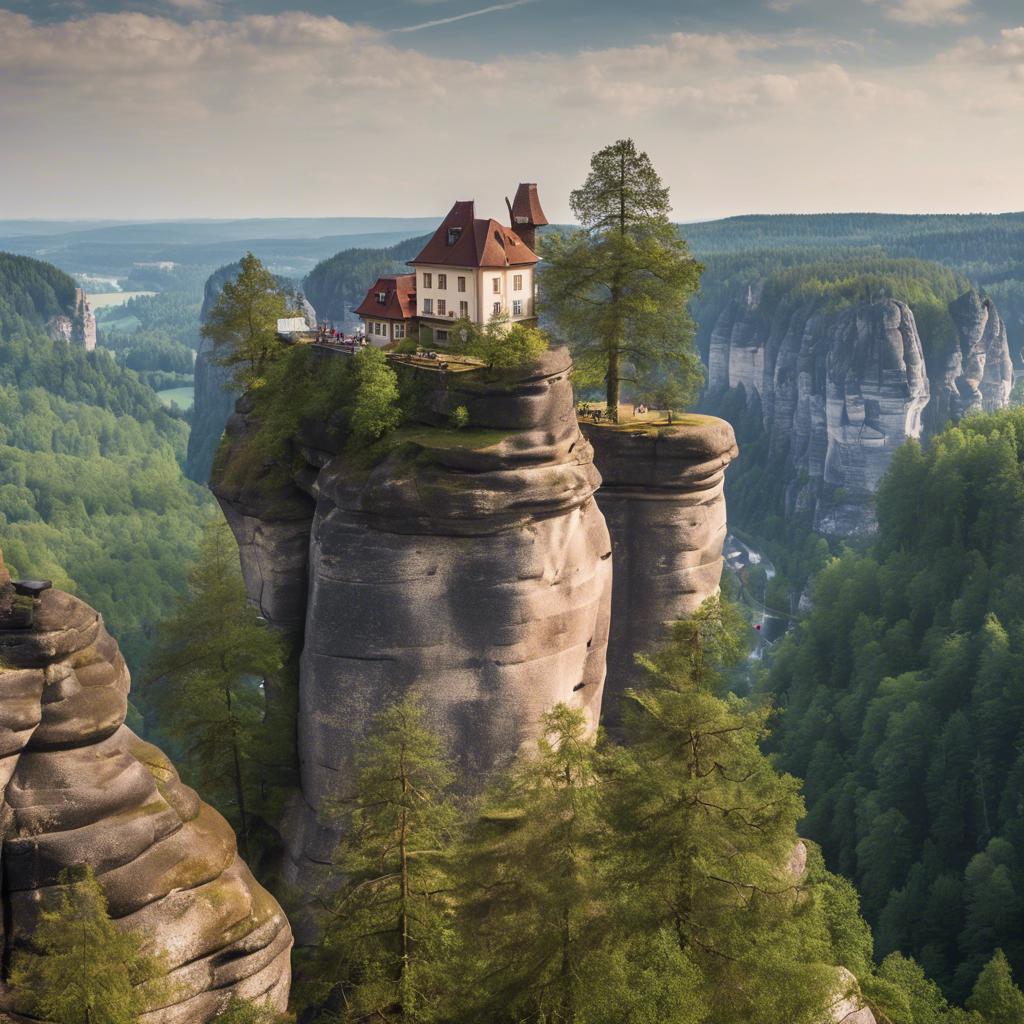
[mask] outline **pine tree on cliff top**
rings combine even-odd
[[[543,311],[573,350],[579,383],[592,386],[605,382],[608,409],[616,416],[623,382],[631,384],[638,395],[671,377],[691,401],[703,376],[694,347],[694,324],[688,312],[688,301],[698,290],[703,267],[694,259],[669,218],[669,194],[645,153],[638,151],[632,140],[621,140],[593,155],[587,181],[570,195],[570,204],[581,228],[565,236],[555,233],[545,237],[542,254],[547,263],[541,276]]]
[[[454,959],[452,910],[445,859],[460,818],[448,792],[455,778],[439,739],[425,724],[424,713],[414,698],[408,698],[378,714],[356,758],[354,796],[334,806],[333,815],[345,832],[335,856],[335,867],[344,885],[328,906],[329,918],[316,959],[312,997],[334,1012],[327,1019],[349,1022],[401,1020],[413,1024],[438,1020],[442,965]]]
[[[16,953],[9,981],[20,1011],[39,1019],[67,1024],[135,1024],[140,1014],[152,1005],[159,1005],[160,987],[167,968],[162,958],[145,952],[142,936],[119,928],[110,920],[105,896],[90,868],[66,869],[59,878],[62,889],[57,907],[43,911],[32,937],[30,949]]]
[[[233,368],[235,384],[245,390],[261,385],[266,366],[284,351],[276,333],[277,320],[287,315],[287,299],[274,277],[250,251],[240,260],[240,273],[225,284],[200,331],[214,342],[216,364]]]

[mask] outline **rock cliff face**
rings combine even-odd
[[[833,310],[819,298],[793,303],[764,304],[760,286],[751,286],[722,310],[711,337],[705,407],[714,411],[725,391],[741,388],[769,435],[772,454],[784,459],[786,470],[786,514],[810,511],[815,530],[828,535],[849,536],[872,531],[871,498],[896,449],[906,441],[974,409],[993,410],[1007,405],[1014,375],[1004,326],[992,304],[969,292],[949,308],[958,336],[948,355],[934,356],[930,367],[912,310],[902,301],[886,299]]]
[[[29,622],[9,616],[0,622],[0,834],[2,845],[3,964],[28,939],[40,909],[56,899],[58,877],[63,868],[85,863],[93,868],[103,888],[113,917],[165,952],[171,969],[168,1005],[154,1006],[140,1019],[145,1024],[194,1024],[213,1020],[233,995],[263,1000],[284,1011],[289,993],[291,930],[278,904],[257,883],[237,854],[234,835],[228,823],[182,783],[169,759],[125,726],[129,680],[127,667],[97,612],[70,595],[50,589],[33,602]],[[0,985],[0,1017],[11,1008],[10,995]]]
[[[190,479],[205,484],[209,479],[214,454],[239,393],[232,384],[230,369],[213,363],[213,341],[201,335],[194,368],[194,417],[189,439],[185,470]],[[204,323],[224,284],[239,273],[239,264],[233,264],[221,268],[209,277],[204,287],[204,298],[200,314],[200,322]],[[290,279],[279,278],[278,283],[288,294],[292,306],[302,312],[311,328],[317,325],[317,313]]]
[[[82,289],[76,289],[74,307],[68,314],[53,317],[47,324],[49,335],[55,339],[62,339],[69,343],[79,345],[87,351],[94,351],[97,343],[97,333],[95,316],[92,311],[86,295]]]
[[[732,426],[720,418],[688,416],[682,424],[653,431],[632,431],[584,424],[583,429],[592,444],[603,482],[596,499],[607,521],[613,544],[613,611],[608,652],[608,680],[602,718],[613,727],[619,720],[619,697],[636,679],[635,653],[651,649],[663,640],[668,625],[693,613],[706,598],[718,593],[723,565],[722,550],[727,531],[723,489],[726,468],[738,453]]]
[[[326,450],[322,438],[306,438],[306,465],[295,481],[316,500],[307,519],[280,519],[280,495],[264,499],[265,507],[220,482],[213,487],[240,539],[251,595],[277,625],[304,616],[298,732],[302,767],[302,799],[288,822],[293,880],[329,856],[338,835],[322,824],[324,803],[346,790],[351,755],[373,713],[408,691],[419,695],[471,778],[481,776],[537,738],[540,715],[560,701],[583,708],[595,729],[601,707],[611,594],[611,544],[603,516],[592,498],[599,483],[590,446],[576,424],[567,353],[558,349],[513,381],[488,382],[480,373],[453,374],[447,386],[427,386],[418,418],[425,427],[402,431],[399,445],[370,470],[341,451]],[[468,408],[471,428],[463,432],[436,429],[458,405]],[[246,406],[242,402],[228,432],[245,433]],[[308,603],[293,584],[308,573]],[[302,530],[309,531],[308,562],[300,557]]]

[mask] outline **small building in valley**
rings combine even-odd
[[[355,312],[362,320],[367,341],[379,347],[384,347],[409,337],[416,338],[418,330],[416,277],[414,273],[393,275],[385,275],[377,279]]]

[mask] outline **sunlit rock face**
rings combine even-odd
[[[289,995],[291,932],[280,906],[255,880],[237,854],[234,833],[226,821],[183,783],[167,757],[124,725],[130,681],[125,662],[97,612],[69,594],[51,590],[36,599],[30,626],[12,629],[10,618],[0,621],[0,771],[4,964],[30,936],[40,910],[56,902],[58,878],[63,869],[84,863],[92,867],[104,890],[112,916],[123,926],[139,932],[151,951],[163,951],[171,968],[169,994],[140,1019],[146,1024],[192,1024],[214,1020],[233,995],[260,1000],[284,1011]],[[0,1012],[10,1009],[10,994],[0,987]]]
[[[681,425],[646,431],[584,425],[603,481],[597,497],[612,536],[614,575],[604,720],[614,726],[619,720],[619,703],[623,690],[636,681],[635,653],[651,650],[665,639],[667,626],[692,614],[705,599],[718,593],[723,565],[723,545],[727,531],[723,490],[726,467],[738,454],[733,428],[723,420],[712,417],[687,416]]]
[[[595,731],[601,707],[611,594],[611,545],[605,521],[593,497],[600,481],[590,446],[577,427],[566,351],[547,352],[532,369],[498,381],[478,373],[427,376],[416,421],[427,429],[406,431],[406,441],[372,467],[342,451],[329,452],[314,431],[301,439],[306,462],[295,483],[315,497],[305,574],[309,583],[304,615],[298,730],[302,772],[302,800],[289,814],[290,878],[297,881],[328,858],[339,835],[322,820],[326,805],[348,790],[352,754],[374,714],[406,693],[418,694],[434,726],[446,737],[471,786],[482,787],[488,773],[537,740],[542,715],[560,701],[583,710]],[[250,495],[242,506],[235,491],[216,482],[213,488],[243,543],[243,563],[270,550],[248,542],[261,515]],[[251,597],[268,609],[266,568],[245,567]],[[468,409],[470,427],[463,431],[436,430],[459,405]],[[273,586],[281,607],[298,608],[298,599]],[[284,545],[290,569],[280,577],[299,572],[292,545]],[[247,429],[243,410],[228,428],[241,434]],[[266,516],[272,520],[280,501],[266,500]]]
[[[714,411],[727,390],[742,389],[749,413],[758,417],[768,435],[770,458],[783,467],[786,515],[808,513],[817,532],[848,537],[874,530],[873,496],[896,450],[910,438],[917,439],[974,410],[994,411],[1008,405],[1014,372],[1005,327],[991,302],[971,292],[952,304],[949,311],[956,338],[923,338],[908,303],[885,298],[836,310],[819,298],[764,301],[763,288],[752,285],[724,304],[710,337],[708,384],[703,406]]]
[[[52,338],[83,347],[87,351],[94,351],[97,344],[97,333],[96,320],[85,292],[76,288],[74,306],[67,314],[53,317],[47,324],[48,333]]]

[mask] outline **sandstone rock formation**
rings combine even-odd
[[[747,287],[723,309],[711,334],[705,407],[714,411],[726,390],[741,388],[769,435],[771,452],[785,467],[787,515],[808,511],[817,532],[847,537],[872,531],[871,498],[897,447],[973,409],[993,410],[1007,405],[1014,375],[1005,330],[992,304],[971,292],[953,304],[950,311],[960,337],[947,357],[933,357],[929,367],[914,315],[907,303],[886,298],[836,310],[820,299],[766,302],[761,285]]]
[[[972,412],[993,412],[1008,405],[1013,385],[1013,366],[1005,325],[991,300],[984,299],[975,292],[968,292],[950,307],[957,330],[957,338],[946,359],[929,413],[936,431],[949,419],[958,419]]]
[[[651,649],[663,640],[668,625],[693,613],[706,598],[718,593],[723,565],[722,551],[727,529],[723,487],[726,467],[738,454],[733,428],[721,418],[691,416],[678,426],[633,431],[584,424],[603,481],[596,499],[607,521],[613,544],[613,583],[612,618],[608,652],[608,681],[603,714],[606,723],[617,724],[620,695],[636,678],[635,652]]]
[[[282,911],[238,857],[234,834],[225,820],[182,783],[169,759],[124,726],[130,678],[117,646],[96,611],[68,594],[50,589],[35,600],[30,626],[12,629],[11,616],[0,622],[0,833],[2,844],[3,963],[29,937],[40,909],[56,899],[58,875],[64,868],[83,863],[92,866],[107,896],[112,916],[166,954],[171,969],[168,1005],[154,1006],[140,1019],[146,1024],[195,1024],[212,1020],[233,995],[262,1000],[283,1011],[289,994],[291,931]],[[10,993],[0,986],[0,1016],[12,1010]]]
[[[302,800],[288,822],[292,880],[328,857],[338,835],[321,820],[325,803],[346,790],[351,753],[375,711],[409,691],[420,695],[435,725],[446,734],[470,778],[479,778],[537,738],[540,715],[559,701],[581,707],[596,729],[602,698],[611,593],[611,544],[602,514],[592,498],[599,483],[590,445],[577,428],[567,352],[557,349],[515,380],[489,380],[482,372],[431,376],[417,419],[426,426],[399,432],[400,444],[371,469],[341,450],[327,452],[323,438],[303,438],[307,465],[294,478],[317,502],[304,527],[311,527],[299,707]],[[279,626],[296,615],[305,603],[286,581],[299,575],[299,519],[284,526],[274,510],[281,495],[265,498],[265,509],[218,480],[213,488],[239,537],[251,595]],[[438,429],[458,405],[469,410],[468,430]],[[242,402],[228,432],[237,437],[247,429]],[[288,571],[274,573],[252,563],[264,560]]]
[[[76,289],[74,308],[66,315],[52,317],[46,325],[51,338],[63,340],[71,344],[79,345],[87,351],[94,351],[97,343],[96,319],[83,289]]]

